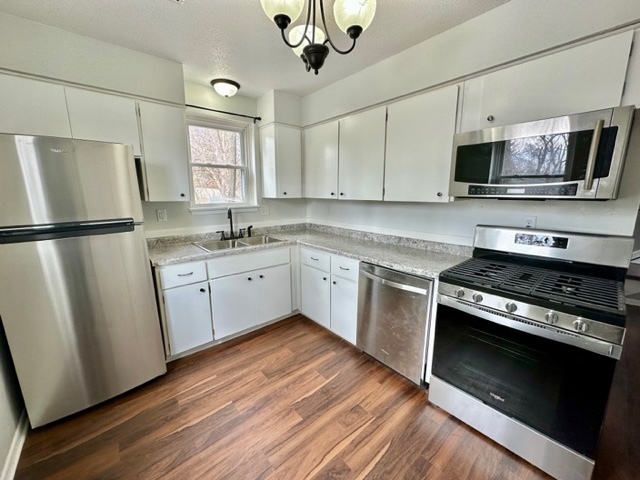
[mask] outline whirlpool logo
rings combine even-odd
[[[495,400],[504,403],[505,401],[505,399],[496,394],[492,393],[494,392],[489,392],[490,396]]]

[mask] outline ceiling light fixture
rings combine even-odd
[[[235,95],[240,88],[240,84],[232,80],[219,78],[220,79],[215,79],[210,82],[216,92],[220,95],[226,97],[231,97]]]
[[[306,20],[304,24],[290,29],[288,41],[285,35],[285,29],[301,15],[306,0],[260,0],[263,8],[267,16],[274,21],[281,31],[282,38],[286,45],[293,49],[294,53],[300,56],[304,62],[307,71],[313,70],[316,75],[324,63],[329,51],[327,43],[339,54],[348,54],[355,48],[356,40],[360,35],[371,23],[375,14],[376,6],[376,0],[334,0],[334,18],[339,28],[351,38],[353,42],[350,48],[343,50],[337,48],[330,36],[326,23],[323,0],[308,0]],[[319,2],[321,20],[324,31],[316,25],[316,6]]]

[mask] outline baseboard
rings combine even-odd
[[[5,460],[5,463],[0,474],[0,480],[12,480],[15,475],[19,460],[29,428],[29,422],[26,410],[23,411],[18,423],[9,451]]]

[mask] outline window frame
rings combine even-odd
[[[257,184],[255,150],[255,127],[253,123],[208,116],[186,113],[186,131],[188,143],[189,175],[189,183],[191,198],[189,211],[194,214],[225,210],[230,207],[234,209],[257,209],[259,206],[257,202]],[[236,166],[224,164],[208,164],[194,163],[191,157],[191,140],[189,129],[191,125],[201,127],[218,129],[237,132],[241,134],[241,154],[244,158],[244,166]],[[233,203],[229,202],[206,204],[197,204],[193,179],[193,166],[200,166],[216,168],[225,168],[245,171],[244,184],[245,203]]]

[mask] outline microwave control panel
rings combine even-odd
[[[468,195],[489,196],[493,196],[497,195],[504,196],[512,195],[543,196],[575,196],[577,193],[577,184],[564,184],[562,185],[536,186],[513,186],[515,185],[502,186],[470,185],[468,188]]]

